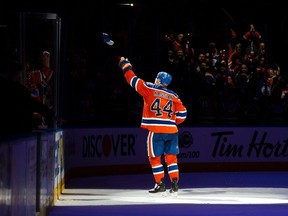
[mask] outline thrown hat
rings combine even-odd
[[[103,33],[103,39],[104,43],[105,43],[111,46],[115,43],[114,42],[113,39],[112,41],[109,34],[105,33]]]

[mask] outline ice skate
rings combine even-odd
[[[150,196],[158,195],[165,196],[166,196],[166,190],[165,185],[163,179],[160,183],[156,183],[154,187],[155,188],[153,188],[148,191]]]
[[[175,178],[174,178],[171,183],[171,190],[170,188],[169,192],[172,196],[177,197],[178,195],[178,180]]]

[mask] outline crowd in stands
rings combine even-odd
[[[93,36],[93,43],[89,40],[83,40],[83,32],[76,28],[78,34],[70,34],[65,45],[65,52],[61,53],[64,65],[61,69],[61,99],[57,105],[61,107],[61,115],[65,120],[65,124],[72,127],[77,126],[107,127],[120,126],[138,126],[142,115],[143,99],[127,85],[119,69],[115,53],[132,57],[133,66],[140,78],[153,82],[158,71],[165,71],[171,74],[173,79],[169,88],[177,93],[188,110],[188,115],[184,125],[213,124],[225,124],[229,123],[238,124],[285,124],[288,119],[288,75],[275,60],[268,49],[273,41],[260,31],[251,23],[244,32],[232,29],[226,30],[229,36],[221,41],[215,40],[205,41],[208,37],[197,39],[202,40],[200,45],[195,46],[195,42],[189,32],[173,32],[166,34],[157,32],[157,38],[152,38],[156,34],[138,35],[131,30],[115,32],[111,35],[116,42],[114,46],[103,45],[102,40]],[[54,68],[50,68],[50,53],[45,51],[40,62],[34,65],[33,63],[25,65],[25,87],[29,89],[31,96],[39,100],[49,108],[46,114],[51,120],[46,121],[43,114],[33,109],[33,129],[45,129],[63,119],[56,119],[51,113],[55,100],[53,88],[56,83],[52,80]],[[2,102],[7,99],[14,98],[6,93],[7,77],[0,76],[2,84]],[[6,112],[16,112],[22,116],[21,112],[2,106],[2,119],[8,116]],[[26,122],[11,114],[16,119],[12,121],[12,130],[17,121]],[[2,121],[2,131],[8,129],[7,124]],[[2,69],[0,75],[12,71]],[[12,106],[21,110],[21,106],[15,105],[16,101]],[[7,91],[12,95],[13,91]],[[31,126],[27,126],[30,131]],[[149,46],[153,48],[152,52]]]
[[[170,73],[173,78],[170,88],[178,94],[188,109],[188,117],[185,125],[210,124],[275,124],[284,124],[288,117],[288,83],[285,74],[280,73],[280,67],[274,60],[268,56],[267,44],[268,40],[251,24],[246,32],[237,32],[230,28],[228,44],[217,44],[217,41],[207,41],[206,45],[200,47],[193,47],[193,41],[189,33],[185,32],[171,33],[163,36],[159,53],[157,57],[158,66],[150,69],[150,80],[160,70]],[[104,72],[98,69],[88,71],[88,64],[80,70],[73,66],[70,71],[80,75],[75,81],[76,85],[82,84],[90,89],[84,92],[85,98],[80,99],[81,103],[77,106],[76,94],[72,94],[75,105],[68,107],[79,107],[82,123],[97,126],[133,126],[139,123],[142,112],[142,99],[129,88],[125,84],[117,67],[117,62],[110,58],[103,58],[110,62],[103,68]],[[133,61],[138,74],[147,80],[147,70],[143,68],[141,61],[144,57],[136,57]],[[103,111],[109,113],[109,118],[98,113]],[[78,56],[82,65],[86,56]],[[101,96],[103,102],[100,106],[98,102]],[[70,62],[66,65],[74,65],[78,62]],[[86,78],[89,73],[95,78]],[[77,92],[81,87],[72,88]],[[86,79],[78,79],[85,74]],[[84,61],[86,65],[89,61]]]
[[[128,58],[133,58],[133,66],[141,78],[152,81],[156,73],[161,70],[171,73],[173,79],[169,88],[175,91],[183,101],[188,110],[186,125],[231,123],[236,124],[264,124],[285,123],[288,117],[288,83],[284,71],[280,71],[280,67],[266,48],[274,42],[268,40],[252,23],[246,31],[240,32],[230,29],[229,39],[225,39],[225,43],[214,41],[209,41],[204,45],[196,46],[189,32],[176,32],[160,35],[162,38],[157,38],[159,47],[159,53],[150,55],[148,59],[141,52],[137,55],[130,54]],[[117,66],[117,61],[109,54],[111,46],[101,47],[101,53],[104,54],[102,68],[97,67],[94,63],[95,58],[94,54],[90,57],[89,52],[84,51],[86,46],[73,47],[75,55],[71,56],[65,63],[66,69],[71,75],[66,83],[71,84],[69,94],[72,98],[65,105],[70,113],[67,119],[72,124],[85,124],[91,126],[134,126],[139,123],[142,112],[142,99],[127,86]],[[150,60],[148,70],[143,66],[147,66],[147,60]],[[91,57],[91,63],[93,67],[88,64]],[[117,38],[114,38],[117,46]],[[153,65],[157,61],[157,66]]]
[[[275,121],[281,121],[286,119],[288,112],[287,105],[288,87],[286,78],[280,72],[280,67],[274,62],[269,61],[266,48],[266,40],[255,28],[252,23],[247,32],[238,34],[232,29],[230,29],[230,38],[226,46],[219,49],[218,44],[210,40],[202,50],[197,50],[192,47],[189,35],[181,32],[177,34],[164,35],[164,53],[160,68],[172,74],[173,78],[173,83],[170,88],[175,90],[189,109],[190,117],[188,124],[204,122],[219,123],[269,123]]]

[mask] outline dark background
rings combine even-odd
[[[287,44],[288,25],[287,10],[279,1],[253,1],[241,0],[235,1],[185,0],[171,1],[165,0],[153,1],[133,0],[134,7],[122,4],[130,1],[97,0],[66,1],[62,0],[39,1],[31,0],[12,0],[1,4],[0,26],[8,26],[8,30],[1,38],[1,56],[3,68],[5,64],[5,58],[13,53],[15,48],[15,41],[20,40],[17,36],[17,18],[16,14],[20,12],[55,13],[61,18],[61,77],[61,115],[68,120],[68,125],[92,126],[138,125],[140,116],[137,107],[139,96],[133,92],[125,82],[117,65],[117,56],[126,55],[131,61],[135,70],[140,77],[153,81],[156,73],[159,69],[159,60],[161,55],[164,35],[171,33],[177,34],[181,32],[191,34],[192,47],[197,51],[206,49],[209,42],[215,42],[220,50],[226,48],[229,40],[229,29],[233,28],[241,35],[249,29],[249,24],[252,22],[265,39],[270,62],[275,63],[280,66],[282,75],[287,77],[286,53],[288,49]],[[102,32],[107,32],[116,43],[112,47],[102,43]],[[35,34],[42,29],[35,29]]]

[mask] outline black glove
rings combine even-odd
[[[120,58],[119,66],[123,72],[124,73],[125,73],[129,70],[132,70],[132,65],[131,65],[129,60],[126,58],[126,59],[123,57]]]

